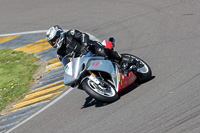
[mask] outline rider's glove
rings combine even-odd
[[[82,46],[81,51],[82,56],[83,55],[87,54],[89,50],[88,47],[89,46]]]

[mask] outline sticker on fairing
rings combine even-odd
[[[118,73],[118,81],[120,81],[120,73]]]

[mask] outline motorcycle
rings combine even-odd
[[[96,56],[92,55],[88,51],[88,54],[84,56],[82,56],[75,58],[75,54],[71,59],[71,60],[67,57],[63,59],[64,71],[65,69],[64,78],[64,84],[68,86],[74,87],[81,88],[89,95],[95,99],[102,102],[106,103],[110,103],[115,101],[119,99],[119,94],[125,90],[123,89],[125,89],[132,84],[137,80],[139,82],[145,82],[151,79],[152,73],[150,68],[147,63],[146,63],[141,59],[133,55],[129,54],[122,54],[121,53],[122,57],[127,57],[133,59],[137,62],[135,65],[130,66],[128,71],[124,66],[127,66],[127,63],[120,63],[120,64],[114,61],[106,59],[106,57]],[[89,53],[90,56],[88,56]]]

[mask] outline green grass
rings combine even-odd
[[[40,59],[36,58],[33,54],[28,54],[21,51],[14,51],[11,49],[0,49],[0,111],[2,110],[9,104],[24,97],[27,92],[31,89],[30,83],[34,81],[33,76],[39,66],[39,65],[32,64]]]

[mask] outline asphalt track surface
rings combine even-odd
[[[148,82],[136,87],[132,86],[124,93],[118,101],[108,105],[104,105],[93,100],[84,92],[80,90],[74,89],[54,104],[11,132],[16,133],[80,133],[99,133],[103,132],[108,133],[200,133],[200,66],[200,42],[200,1],[196,0],[100,0],[87,0],[83,1],[79,0],[68,1],[64,0],[50,1],[44,0],[42,1],[38,0],[30,1],[24,0],[6,1],[0,0],[0,34],[30,31],[43,30],[47,29],[53,25],[58,24],[65,29],[74,28],[91,33],[101,40],[106,39],[110,36],[116,37],[116,50],[122,53],[130,53],[138,56],[147,62],[152,69],[153,74],[155,78]]]

